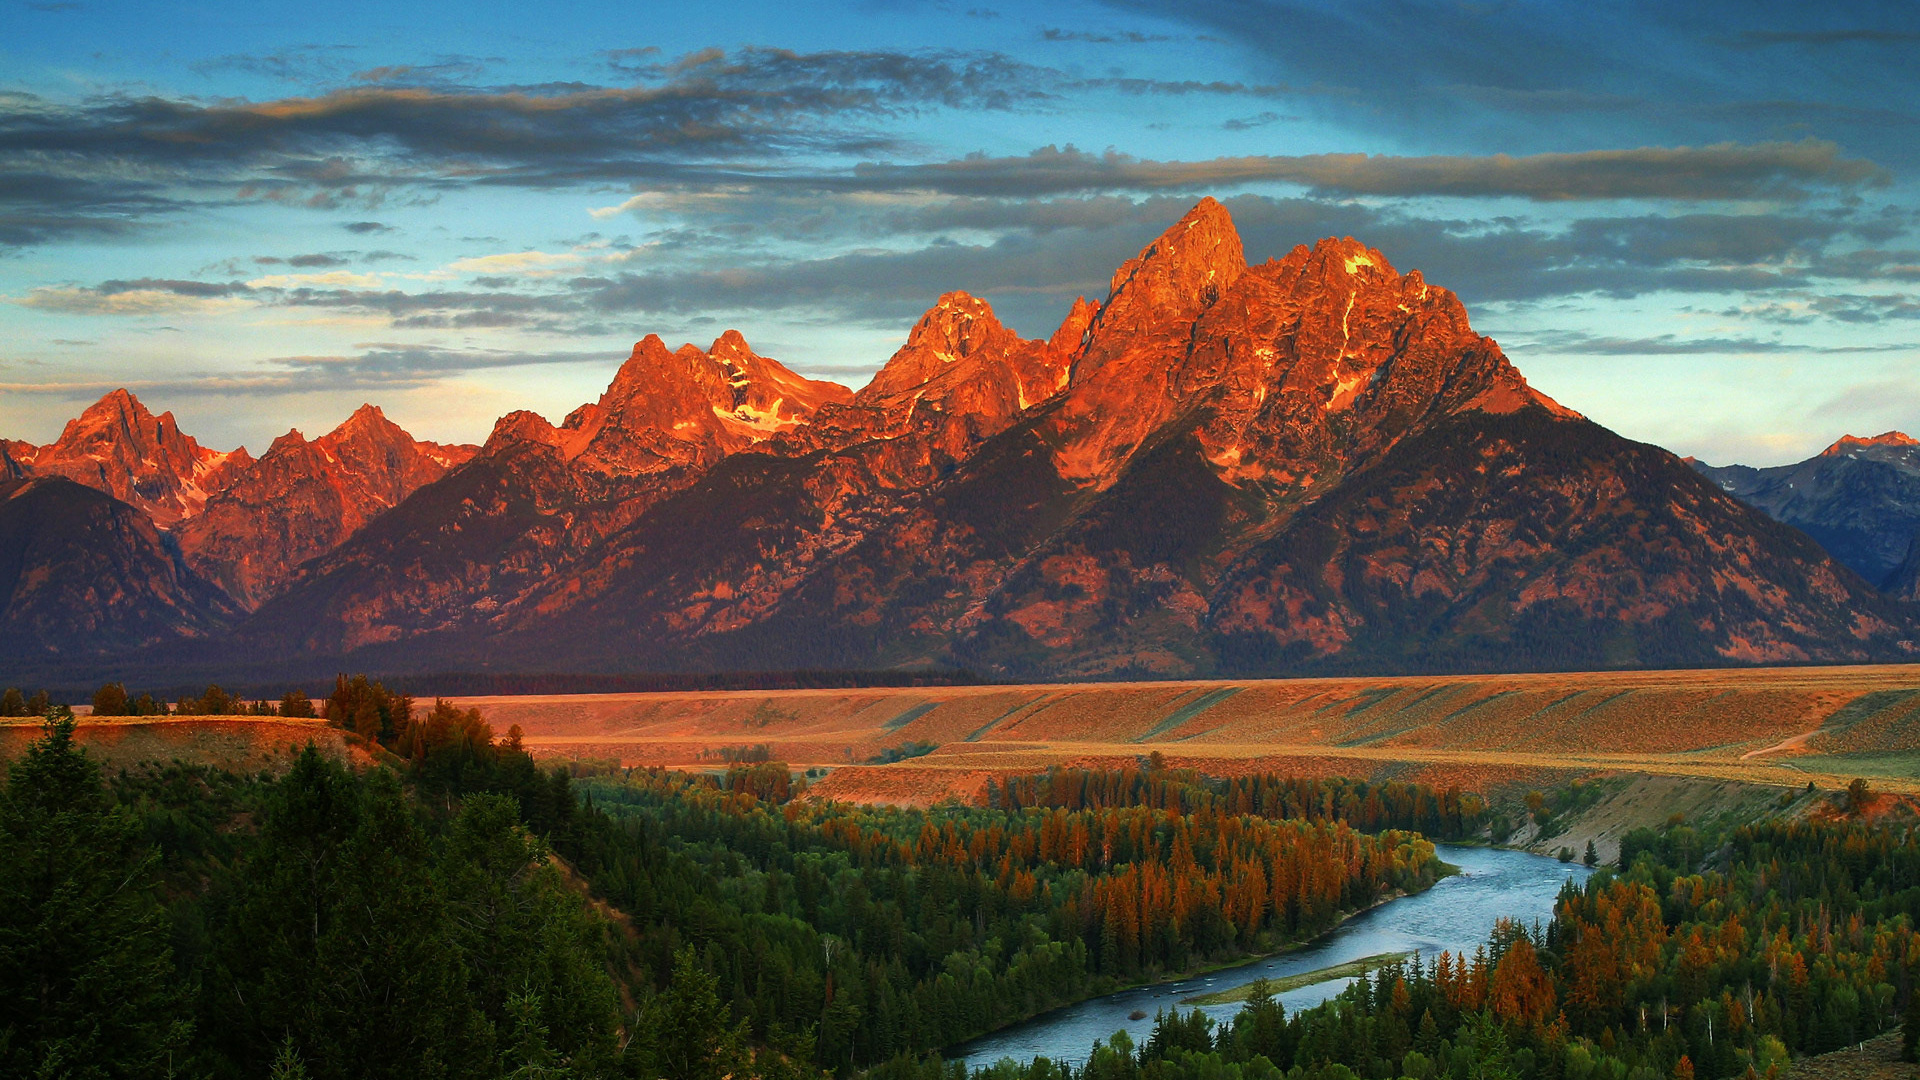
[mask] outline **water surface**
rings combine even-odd
[[[1057,1061],[1084,1062],[1094,1044],[1125,1028],[1138,1045],[1151,1033],[1155,1011],[1174,1007],[1182,998],[1233,987],[1263,976],[1273,978],[1306,972],[1381,953],[1420,952],[1429,960],[1443,951],[1468,952],[1483,944],[1501,916],[1545,923],[1551,914],[1555,897],[1569,877],[1582,883],[1590,872],[1584,867],[1518,851],[1436,844],[1440,858],[1461,868],[1462,873],[1445,879],[1419,895],[1394,900],[1359,915],[1304,948],[1243,966],[1178,982],[1129,989],[1053,1011],[950,1050],[947,1055],[979,1067],[1007,1057],[1024,1062],[1041,1055]],[[1323,1002],[1351,984],[1352,979],[1336,979],[1277,995],[1290,1013]],[[1242,1005],[1199,1006],[1218,1021],[1232,1018]],[[1135,1010],[1147,1014],[1144,1020],[1127,1019]]]

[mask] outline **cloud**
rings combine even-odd
[[[1191,208],[1190,194],[1092,195],[1045,199],[750,189],[657,197],[648,214],[672,219],[636,247],[612,243],[572,251],[514,250],[462,259],[422,277],[361,275],[339,267],[239,281],[144,279],[49,287],[13,301],[45,310],[134,315],[234,300],[274,309],[304,309],[410,329],[521,329],[568,335],[636,332],[652,316],[734,318],[776,310],[788,318],[890,329],[908,323],[943,292],[960,287],[987,297],[1025,334],[1049,333],[1075,294],[1104,295],[1110,272]],[[1758,212],[1613,215],[1578,218],[1440,217],[1337,197],[1246,195],[1224,199],[1255,261],[1326,236],[1355,236],[1384,251],[1401,271],[1421,269],[1430,281],[1458,291],[1471,309],[1494,301],[1529,302],[1572,296],[1634,297],[1655,293],[1754,293],[1745,317],[1762,324],[1821,318],[1852,322],[1906,317],[1901,290],[1920,258],[1913,252],[1861,243],[1892,228],[1880,213],[1821,207]],[[1768,296],[1796,305],[1776,312],[1755,306]],[[1822,299],[1843,282],[1845,301]]]
[[[1284,117],[1271,111],[1244,118],[1231,118],[1225,121],[1220,125],[1223,130],[1234,131],[1241,131],[1250,130],[1269,125],[1284,119],[1300,119],[1296,117]]]
[[[145,316],[155,314],[206,311],[231,306],[235,299],[250,291],[244,284],[163,279],[110,280],[88,287],[68,285],[35,287],[23,297],[7,298],[22,307],[59,314],[74,315]]]
[[[138,393],[161,392],[185,396],[277,395],[328,391],[405,389],[432,384],[465,372],[575,363],[609,364],[620,359],[603,352],[558,351],[544,352],[371,342],[358,345],[354,354],[285,356],[258,361],[251,370],[183,372],[163,378],[143,380],[111,379],[0,383],[0,392],[65,397],[98,394],[122,387]]]
[[[1094,32],[1045,27],[1039,31],[1043,40],[1057,42],[1067,41],[1106,44],[1149,44],[1179,40],[1171,35],[1149,34],[1131,31]]]
[[[355,222],[342,223],[341,227],[349,232],[359,235],[390,232],[394,231],[394,227],[375,221],[357,221]]]
[[[79,234],[125,232],[163,214],[200,203],[264,198],[318,208],[379,205],[401,188],[435,191],[476,185],[557,186],[708,178],[718,162],[774,161],[802,151],[868,155],[894,146],[873,124],[929,109],[1004,110],[1055,100],[1064,76],[995,54],[945,50],[800,53],[774,49],[747,49],[734,53],[710,51],[634,67],[630,86],[470,87],[447,81],[418,86],[381,82],[259,102],[110,94],[70,104],[19,92],[0,93],[0,243],[41,243]],[[223,58],[215,64],[254,65],[298,79],[330,70],[331,54],[316,47],[268,57]],[[377,222],[348,222],[350,232],[385,229]]]
[[[1404,156],[1349,154],[1223,157],[1197,161],[1151,161],[1111,151],[1099,154],[1048,145],[1021,157],[976,156],[924,165],[862,164],[845,181],[822,177],[820,186],[870,190],[923,190],[966,195],[1033,196],[1091,191],[1205,190],[1256,183],[1292,183],[1320,192],[1377,196],[1513,197],[1546,202],[1625,199],[1802,201],[1816,189],[1853,190],[1888,186],[1891,174],[1873,162],[1844,157],[1834,144],[1810,139],[1797,142],[1591,151],[1520,156]]]
[[[579,267],[585,258],[576,253],[552,253],[534,250],[457,259],[448,265],[448,270],[461,273],[496,274],[549,274]]]
[[[1910,345],[1819,346],[1776,340],[1736,337],[1682,338],[1672,334],[1641,338],[1595,336],[1575,331],[1524,335],[1531,339],[1531,352],[1552,355],[1628,356],[1733,355],[1791,354],[1800,355],[1834,355],[1909,351]]]
[[[1732,43],[1745,47],[1759,47],[1794,44],[1819,46],[1863,43],[1870,44],[1899,45],[1920,42],[1920,32],[1885,29],[1861,28],[1857,29],[1793,31],[1745,31],[1733,36]]]
[[[1434,0],[1381,0],[1361,7],[1335,0],[1102,0],[1109,9],[1170,24],[1227,43],[1235,60],[1254,73],[1316,91],[1302,99],[1323,120],[1366,138],[1446,150],[1495,149],[1517,154],[1603,145],[1695,145],[1726,140],[1749,142],[1810,134],[1852,147],[1873,147],[1876,160],[1896,168],[1920,163],[1920,70],[1901,47],[1920,34],[1920,8],[1910,4],[1758,5],[1740,0],[1701,0],[1686,4],[1551,4],[1526,6]]]
[[[56,170],[50,162],[26,156],[11,162],[0,161],[0,246],[25,246],[78,238],[108,238],[129,234],[146,222],[177,212],[187,204],[169,194],[165,185],[139,177],[79,177]],[[0,92],[0,113],[7,107],[8,95]]]
[[[190,69],[204,76],[229,71],[236,71],[286,82],[311,84],[338,79],[342,73],[346,55],[357,50],[357,46],[332,44],[307,44],[260,54],[229,54],[197,61],[190,65]]]
[[[248,281],[247,288],[255,290],[278,290],[315,287],[366,288],[379,288],[384,281],[377,275],[334,270],[320,273],[270,275]]]
[[[290,257],[258,256],[252,260],[255,265],[287,265],[300,268],[320,268],[344,266],[350,263],[350,259],[342,255],[330,253],[310,253]]]

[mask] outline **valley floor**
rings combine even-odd
[[[731,759],[763,758],[832,771],[815,789],[821,796],[919,805],[976,794],[992,776],[1062,764],[1127,765],[1158,752],[1167,764],[1221,774],[1275,770],[1314,775],[1363,775],[1479,790],[1549,785],[1582,776],[1631,774],[1782,787],[1844,788],[1853,777],[1868,777],[1876,791],[1920,795],[1920,665],[1428,677],[1073,684],[884,689],[469,698],[499,731],[518,723],[535,754],[636,765],[717,766]],[[889,751],[908,760],[875,765]]]
[[[1398,779],[1489,793],[1544,789],[1580,778],[1616,777],[1603,798],[1546,839],[1521,831],[1511,842],[1548,852],[1594,839],[1604,859],[1626,829],[1680,815],[1741,811],[1809,784],[1830,793],[1863,776],[1889,808],[1910,813],[1920,795],[1920,665],[1471,676],[965,686],[959,687],[472,697],[457,704],[479,708],[497,733],[517,724],[535,756],[617,764],[715,768],[740,760],[778,760],[813,772],[814,796],[913,806],[975,797],[993,777],[1059,765],[1132,766],[1157,753],[1168,767],[1192,767],[1214,775],[1263,772]],[[82,722],[80,737],[111,759],[186,756],[257,768],[316,737],[333,753],[348,753],[339,732],[309,720],[185,717]],[[38,734],[38,722],[0,723],[0,758]]]

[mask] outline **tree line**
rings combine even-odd
[[[1779,1078],[1794,1056],[1843,1048],[1904,1022],[1908,1058],[1920,1033],[1920,933],[1920,831],[1847,821],[1765,822],[1707,836],[1681,823],[1638,835],[1623,868],[1603,868],[1582,887],[1569,883],[1545,927],[1503,922],[1471,957],[1448,954],[1391,965],[1359,978],[1333,1001],[1290,1015],[1258,983],[1246,1009],[1219,1026],[1197,1010],[1158,1017],[1152,1038],[1138,1048],[1122,1033],[1094,1048],[1086,1063],[1006,1063],[973,1072],[974,1080],[1471,1080],[1691,1080]],[[967,1080],[959,1063],[903,1055],[869,1073],[876,1080]]]
[[[784,764],[737,765],[718,777],[645,770],[579,782],[588,802],[577,865],[599,894],[628,915],[643,959],[659,979],[682,948],[694,948],[754,1037],[774,1042],[810,1029],[813,1061],[842,1072],[949,1045],[1062,1004],[1199,964],[1273,949],[1330,928],[1341,915],[1395,892],[1423,889],[1441,872],[1430,842],[1409,832],[1362,833],[1339,821],[1284,820],[1232,814],[1208,805],[1192,813],[1142,806],[1080,809],[946,806],[912,811],[795,800]]]
[[[1171,809],[1190,814],[1206,809],[1225,814],[1322,821],[1344,821],[1361,831],[1414,830],[1436,839],[1451,840],[1476,835],[1486,824],[1486,807],[1480,796],[1452,787],[1440,791],[1425,785],[1393,781],[1379,783],[1353,778],[1316,778],[1270,773],[1210,778],[1194,770],[1168,770],[1155,750],[1144,768],[1092,769],[1055,766],[1035,775],[989,779],[986,803],[1011,810],[1029,807],[1057,807],[1071,810],[1128,807]]]

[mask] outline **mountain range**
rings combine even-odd
[[[1473,332],[1459,298],[1353,239],[1329,239],[1250,265],[1226,209],[1208,198],[1116,271],[1102,301],[1078,300],[1048,338],[1022,339],[967,293],[942,295],[872,381],[858,391],[800,377],[729,330],[706,349],[642,339],[601,396],[554,425],[529,411],[503,416],[480,448],[419,443],[369,406],[319,440],[288,433],[259,458],[208,452],[121,391],[93,406],[51,445],[0,444],[0,648],[20,659],[109,667],[134,656],[383,670],[682,671],[959,665],[999,677],[1046,678],[1566,668],[1907,659],[1916,652],[1915,613],[1810,539],[1660,448],[1623,439],[1532,389],[1492,340]]]
[[[1887,593],[1908,600],[1920,600],[1920,441],[1895,430],[1871,438],[1844,436],[1815,457],[1793,464],[1759,469],[1743,465],[1713,466],[1688,459],[1695,468],[1734,496],[1807,533],[1838,559]]]

